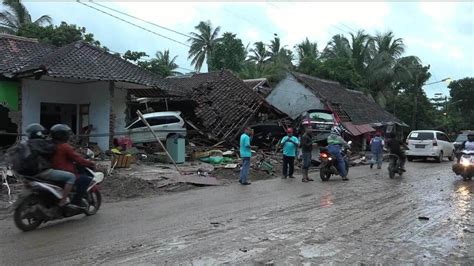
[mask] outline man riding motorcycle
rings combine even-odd
[[[29,125],[25,130],[28,138],[28,140],[19,144],[15,149],[12,161],[13,168],[18,174],[35,177],[46,180],[64,183],[64,187],[62,197],[60,204],[64,205],[75,181],[75,177],[72,173],[55,169],[52,169],[51,159],[55,151],[55,144],[50,140],[46,140],[45,129],[41,124],[34,123]]]
[[[390,139],[388,140],[387,145],[391,154],[393,154],[397,155],[400,160],[400,167],[403,172],[405,172],[406,171],[404,167],[405,166],[406,158],[405,152],[403,151],[403,147],[407,149],[407,146],[401,141],[397,139],[395,132],[391,132],[389,136],[390,136]]]
[[[349,147],[348,143],[341,137],[342,131],[341,127],[335,126],[331,129],[329,137],[327,138],[328,146],[328,151],[336,158],[337,162],[338,170],[343,180],[345,181],[349,180],[347,177],[346,167],[345,166],[345,162],[341,153],[342,148],[345,147]]]
[[[71,202],[74,205],[83,207],[82,198],[86,192],[89,184],[91,180],[88,176],[79,174],[75,163],[86,167],[95,168],[95,164],[91,161],[84,159],[81,155],[74,151],[73,147],[67,143],[73,130],[68,126],[63,124],[57,124],[50,128],[50,134],[56,147],[56,149],[52,159],[53,168],[69,172],[78,176],[76,183],[76,193]]]
[[[463,142],[459,148],[461,150],[465,150],[474,151],[474,132],[469,132],[467,136],[467,140]]]

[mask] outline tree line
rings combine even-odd
[[[423,89],[431,75],[429,65],[425,65],[416,55],[406,55],[403,39],[396,37],[393,32],[370,34],[362,30],[347,35],[341,34],[335,35],[320,49],[318,43],[307,38],[291,48],[283,44],[278,35],[268,42],[260,41],[245,46],[242,40],[233,32],[221,32],[221,26],[214,27],[210,21],[201,21],[190,33],[188,59],[194,67],[194,73],[200,72],[205,63],[209,71],[227,69],[244,79],[267,78],[272,85],[283,79],[288,71],[295,71],[317,77],[337,81],[351,89],[359,90],[373,97],[381,106],[407,123],[413,129],[433,128],[448,131],[454,131],[474,128],[474,79],[470,77],[451,82],[448,86],[450,90],[450,98],[443,101],[439,99],[429,99]],[[63,22],[53,26],[51,16],[44,15],[33,21],[28,11],[19,0],[3,0],[4,10],[0,12],[0,32],[34,38],[57,46],[61,46],[80,40],[86,41],[108,51],[91,33],[87,33],[85,28]],[[172,56],[169,50],[159,51],[151,58],[144,52],[128,50],[122,55],[117,55],[163,77],[180,75],[176,61],[177,56]]]

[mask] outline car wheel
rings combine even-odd
[[[436,159],[435,157],[436,162],[441,163],[443,160],[444,156],[443,151],[440,151],[439,155]]]
[[[407,160],[410,162],[411,162],[415,159],[411,156],[407,156]]]
[[[453,151],[450,157],[449,156],[449,161],[454,161],[456,157],[455,156],[455,152],[453,149]]]

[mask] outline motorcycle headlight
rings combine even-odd
[[[471,159],[467,158],[462,157],[460,161],[461,165],[465,166],[469,166],[470,164],[470,160]]]

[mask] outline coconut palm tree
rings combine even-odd
[[[395,59],[398,58],[404,53],[405,49],[402,38],[395,38],[393,32],[389,31],[390,32],[382,33],[377,33],[375,37],[373,37],[373,39],[375,43],[375,48],[377,53],[386,53],[390,56]]]
[[[262,42],[258,42],[254,43],[254,48],[250,49],[251,54],[248,59],[250,61],[254,62],[258,65],[261,66],[269,60],[270,56],[269,52],[267,49],[266,45]]]
[[[50,25],[52,21],[51,17],[47,15],[43,15],[34,21],[33,22],[30,14],[24,5],[18,0],[3,0],[3,4],[4,10],[0,12],[0,33],[15,34],[19,30],[21,26],[33,23],[41,26],[46,25]]]
[[[220,26],[213,29],[210,21],[205,22],[201,21],[195,28],[198,32],[190,32],[191,37],[187,41],[191,43],[188,59],[192,59],[191,64],[195,66],[195,71],[199,72],[204,62],[208,63],[210,55],[214,47],[220,40],[219,36]]]
[[[159,51],[155,54],[155,58],[151,59],[148,61],[143,61],[139,63],[139,65],[154,73],[158,74],[162,77],[166,77],[171,76],[180,75],[181,73],[175,70],[179,67],[175,62],[177,56],[171,57],[168,49],[163,51],[164,52]]]
[[[297,53],[298,55],[298,59],[300,63],[306,58],[308,58],[317,59],[319,55],[318,47],[316,42],[312,43],[308,39],[307,37],[305,40],[297,45],[296,46]]]

